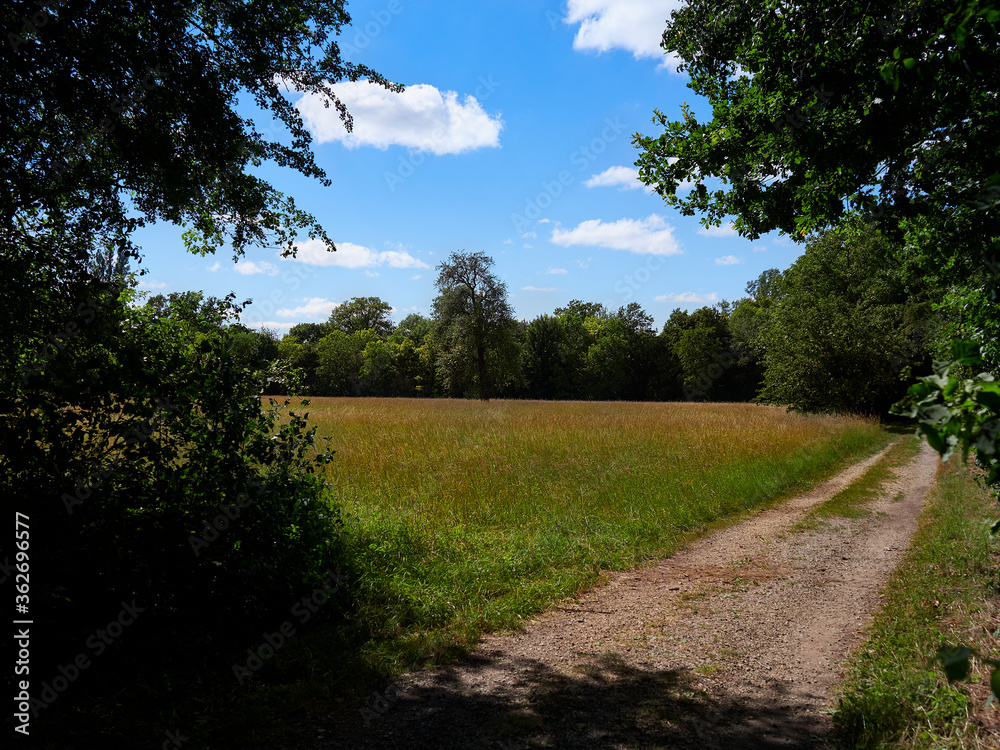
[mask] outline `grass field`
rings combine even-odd
[[[890,438],[876,423],[860,419],[798,416],[779,408],[743,404],[475,401],[390,399],[312,399],[305,411],[338,453],[326,472],[334,499],[344,510],[358,621],[369,630],[365,658],[378,671],[391,672],[460,650],[483,632],[516,626],[520,620],[595,583],[601,570],[621,570],[670,553],[685,539],[718,522],[800,490],[886,445]]]

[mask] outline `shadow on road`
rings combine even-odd
[[[568,674],[561,674],[531,659],[515,664],[514,681],[494,688],[491,694],[468,687],[478,673],[492,672],[493,661],[488,655],[470,658],[461,672],[450,669],[419,677],[415,683],[389,689],[378,698],[332,718],[320,746],[423,750],[431,748],[500,748],[504,750],[531,747],[572,748],[744,748],[750,750],[777,748],[813,748],[827,726],[822,718],[783,696],[779,681],[752,698],[730,695],[714,686],[712,695],[697,688],[698,680],[688,672],[647,670],[632,667],[613,655],[593,659]]]

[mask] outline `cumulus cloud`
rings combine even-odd
[[[587,187],[612,187],[617,186],[621,190],[643,189],[644,185],[638,180],[638,172],[636,168],[625,166],[613,166],[598,174],[594,175],[583,183]]]
[[[221,262],[217,261],[207,268],[208,271],[213,273],[219,271],[221,268]]]
[[[155,289],[159,289],[166,288],[168,285],[164,282],[159,282],[152,280],[144,279],[140,281],[138,286],[141,288]]]
[[[338,305],[340,304],[325,298],[314,297],[306,300],[299,307],[278,309],[275,314],[280,317],[297,319],[306,318],[321,320],[325,320]]]
[[[721,226],[700,227],[697,231],[698,234],[706,237],[717,238],[738,237],[738,233],[734,225],[731,222],[725,225]]]
[[[275,275],[280,272],[274,264],[267,262],[257,262],[244,260],[239,262],[235,266],[236,272],[242,275],[251,275],[262,274]]]
[[[656,296],[654,301],[662,303],[666,302],[687,305],[711,305],[719,302],[719,298],[716,292],[705,294],[701,294],[693,292],[684,292]]]
[[[553,292],[557,289],[553,287],[543,287],[527,286],[521,287],[522,291],[537,292]]]
[[[606,223],[598,219],[581,222],[575,229],[567,230],[557,227],[553,230],[551,241],[555,244],[566,247],[575,245],[594,246],[627,251],[640,254],[663,255],[675,255],[681,252],[681,247],[673,235],[674,228],[670,225],[659,214],[653,214],[643,220],[625,219]]]
[[[407,87],[403,93],[391,92],[380,86],[360,81],[340,83],[333,87],[335,93],[347,107],[354,120],[354,132],[347,132],[335,107],[324,107],[324,97],[313,94],[304,94],[295,105],[318,143],[339,141],[349,148],[373,146],[384,150],[393,145],[401,145],[413,150],[430,152],[436,155],[461,153],[485,147],[499,147],[499,136],[503,123],[500,116],[488,114],[474,96],[461,97],[454,91],[440,91],[432,85],[418,84]]]
[[[561,268],[551,268],[545,273],[552,274],[566,274],[569,272],[565,269]]]
[[[642,189],[651,195],[655,192],[653,187],[645,185],[639,181],[637,168],[622,166],[613,166],[601,173],[594,175],[583,184],[587,187],[610,187],[617,186],[619,190]],[[690,191],[696,184],[692,181],[681,180],[675,190],[678,194]],[[677,158],[671,157],[667,161],[674,162]]]
[[[392,268],[411,268],[430,269],[429,265],[400,249],[394,250],[379,251],[349,242],[336,243],[337,252],[329,252],[325,244],[318,240],[309,240],[298,245],[298,252],[294,260],[311,266],[338,266],[352,269],[385,266]]]
[[[726,266],[731,265],[740,264],[744,262],[744,260],[733,255],[729,255],[721,257],[715,259],[715,265],[720,266]]]
[[[569,0],[565,22],[570,25],[580,24],[573,43],[574,50],[602,52],[617,48],[631,52],[636,59],[650,58],[663,60],[660,66],[675,70],[679,59],[672,55],[667,58],[660,45],[663,32],[666,28],[672,11],[683,5],[683,0]]]

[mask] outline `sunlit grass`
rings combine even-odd
[[[809,529],[817,527],[827,519],[836,517],[847,518],[857,518],[870,515],[869,504],[879,498],[887,485],[895,476],[895,470],[908,464],[919,452],[921,443],[913,433],[898,439],[880,459],[866,470],[864,474],[821,505],[811,510],[801,522],[795,526],[799,529]]]
[[[314,399],[304,409],[337,453],[326,474],[334,501],[345,510],[347,543],[356,582],[357,620],[369,630],[368,657],[389,671],[473,642],[481,632],[516,626],[521,619],[594,583],[602,570],[624,569],[670,553],[685,539],[713,524],[812,484],[852,461],[884,446],[890,438],[876,423],[854,418],[805,417],[777,408],[744,404],[476,401],[400,399]]]

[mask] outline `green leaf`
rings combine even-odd
[[[960,646],[942,645],[937,652],[937,659],[941,664],[949,681],[961,680],[967,677],[971,670],[971,663],[970,658],[973,653],[971,648]]]
[[[915,58],[907,58],[902,61],[904,66],[908,70],[912,69],[916,64]]]
[[[976,394],[975,399],[977,403],[986,407],[991,410],[994,414],[1000,414],[1000,394],[991,391],[983,390]]]
[[[994,669],[991,675],[990,683],[992,694],[998,698],[1000,698],[1000,669]]]
[[[959,364],[972,366],[982,363],[979,346],[975,342],[964,340],[957,340],[952,342],[952,359]]]

